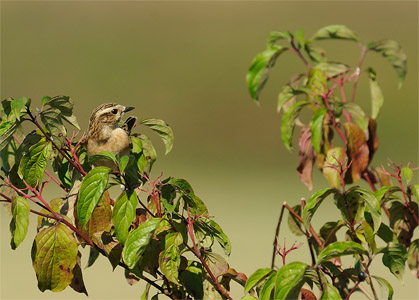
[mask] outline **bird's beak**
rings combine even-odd
[[[124,113],[125,112],[126,112],[130,111],[134,109],[134,107],[125,107]]]

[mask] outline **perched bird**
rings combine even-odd
[[[129,154],[131,147],[131,139],[129,136],[131,129],[135,126],[137,118],[135,117],[129,117],[124,124],[120,125],[121,119],[125,112],[133,110],[135,108],[112,103],[108,103],[98,106],[93,112],[90,119],[88,130],[84,135],[84,142],[86,146],[88,158],[103,151],[108,151],[114,154],[118,154],[121,156]],[[108,166],[115,170],[115,166],[111,161],[103,160],[97,160],[94,165]]]

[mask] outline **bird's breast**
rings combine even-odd
[[[93,139],[89,139],[87,143],[87,148],[88,156],[96,155],[103,151],[107,151],[111,152],[115,154],[120,153],[118,154],[123,155],[128,154],[130,147],[130,138],[124,130],[120,128],[115,128],[108,139],[104,140],[97,141]]]

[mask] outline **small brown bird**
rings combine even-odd
[[[133,110],[135,108],[112,103],[107,103],[101,105],[94,110],[91,116],[88,129],[84,136],[84,142],[86,146],[88,158],[103,151],[108,151],[114,154],[118,154],[121,156],[129,154],[131,147],[131,139],[129,136],[131,129],[135,126],[137,118],[135,117],[129,117],[121,127],[120,125],[120,121],[125,112]],[[101,160],[95,162],[96,166],[100,165],[115,168],[111,161]]]

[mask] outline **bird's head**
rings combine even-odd
[[[101,105],[94,110],[90,119],[89,127],[94,126],[108,126],[113,127],[118,125],[124,113],[134,109],[134,107],[128,107],[121,105],[113,103],[106,103]]]

